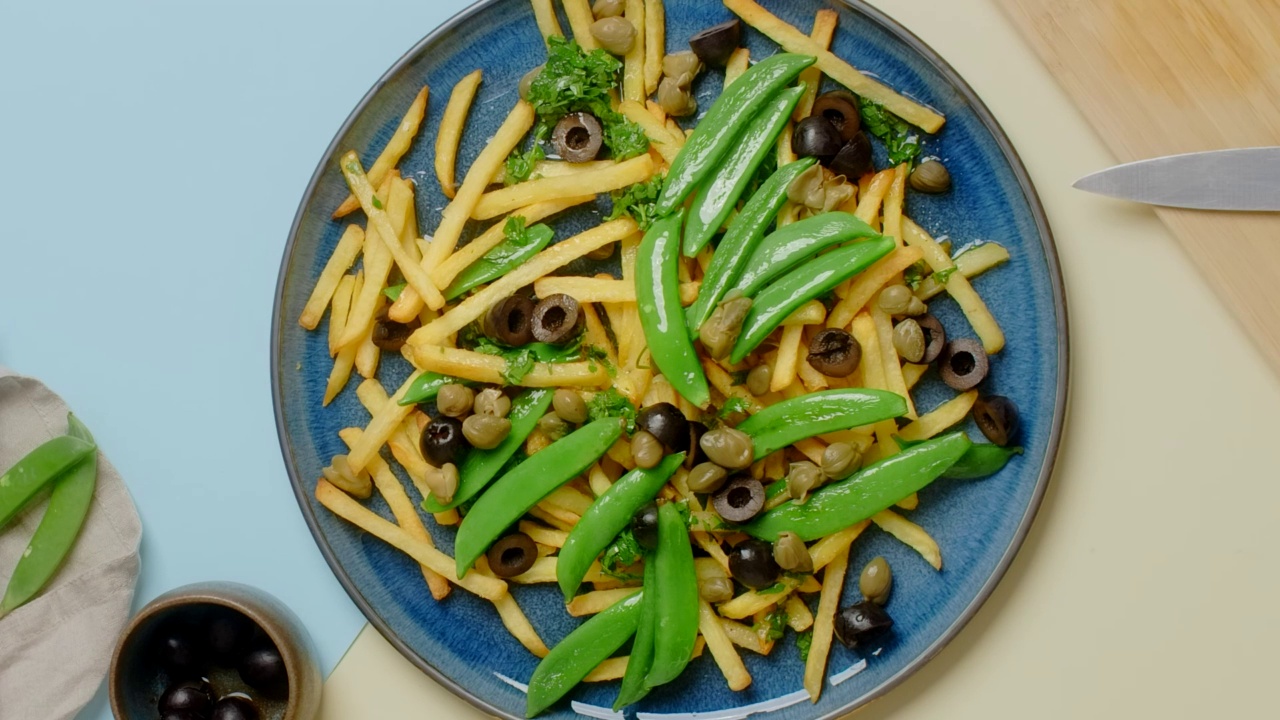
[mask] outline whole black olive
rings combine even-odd
[[[836,328],[829,328],[821,331],[814,336],[809,347],[807,359],[814,369],[827,376],[838,378],[847,377],[857,370],[861,360],[862,350],[860,343],[849,332]]]
[[[551,139],[558,153],[565,161],[576,163],[591,161],[597,157],[602,147],[603,139],[603,129],[599,120],[592,114],[585,112],[575,112],[564,116],[556,125]]]
[[[729,569],[732,577],[751,589],[761,589],[769,587],[776,583],[780,573],[780,569],[773,556],[772,547],[769,543],[753,538],[742,542],[733,548],[729,555]]]
[[[421,438],[421,448],[424,458],[434,466],[439,467],[449,463],[457,464],[470,446],[463,433],[463,422],[454,418],[442,416],[433,419],[424,427]]]
[[[574,339],[582,328],[584,321],[579,302],[567,294],[555,294],[541,300],[534,308],[531,320],[533,338],[541,342],[556,345],[564,344]]]
[[[388,316],[388,308],[384,308],[378,315],[372,333],[372,342],[380,349],[392,352],[399,352],[409,337],[421,326],[420,320],[416,318],[408,323],[401,323],[390,320]]]
[[[859,132],[842,147],[830,163],[829,168],[834,174],[855,180],[872,171],[873,167],[872,149],[870,141],[864,133]]]
[[[637,427],[648,432],[656,438],[671,452],[686,451],[689,434],[688,420],[674,404],[663,402],[643,408],[637,416]]]
[[[212,658],[219,663],[226,665],[233,664],[248,647],[252,640],[255,627],[253,622],[241,613],[228,609],[225,612],[221,612],[211,620],[208,626],[207,645]]]
[[[940,376],[949,387],[960,392],[967,391],[977,386],[989,373],[989,357],[980,343],[970,338],[960,338],[947,343],[938,359]]]
[[[978,399],[973,408],[974,420],[985,437],[993,443],[1000,446],[1006,446],[1015,439],[1020,425],[1020,417],[1015,404],[1008,398],[997,394]]]
[[[643,547],[650,550],[656,549],[658,544],[658,521],[659,513],[657,505],[651,502],[638,510],[633,516],[631,522],[632,533],[638,543]]]
[[[696,33],[689,41],[690,48],[704,63],[710,66],[722,67],[726,65],[731,55],[739,46],[741,39],[741,22],[737,18]]]
[[[938,319],[930,314],[924,314],[915,319],[923,332],[925,341],[925,352],[920,362],[924,364],[930,364],[939,357],[946,343],[946,335],[944,327]]]
[[[159,699],[158,708],[161,715],[175,714],[195,720],[202,720],[209,717],[211,708],[213,704],[212,689],[206,680],[181,682],[166,689]]]
[[[526,534],[517,532],[502,538],[493,544],[487,552],[487,558],[492,572],[497,576],[503,578],[514,577],[528,571],[532,567],[538,556],[537,547],[534,541]]]
[[[157,657],[161,665],[173,679],[188,679],[198,677],[203,669],[202,649],[194,634],[184,627],[170,626],[161,634],[157,647]]]
[[[892,628],[893,621],[885,610],[870,600],[865,600],[841,610],[837,615],[834,625],[835,634],[840,641],[851,649],[882,636]]]
[[[712,500],[715,510],[725,520],[736,523],[745,523],[756,517],[764,508],[766,497],[765,489],[760,481],[748,476],[744,476],[732,480],[713,495]]]
[[[258,708],[250,698],[238,695],[223,696],[214,706],[210,720],[258,720],[261,716]]]
[[[821,117],[811,116],[800,121],[795,127],[792,139],[792,150],[799,157],[816,157],[824,165],[828,165],[841,149],[844,144],[834,126]]]
[[[701,438],[708,430],[706,425],[698,421],[689,421],[689,446],[686,451],[686,455],[683,464],[686,469],[690,469],[696,465],[707,461],[706,453],[701,447],[700,442]]]
[[[244,655],[237,667],[241,679],[252,688],[270,697],[283,697],[288,691],[288,675],[284,661],[278,650],[273,645],[265,645],[252,650]]]
[[[842,138],[846,143],[859,134],[861,123],[858,98],[853,94],[845,90],[834,90],[818,96],[814,103],[811,115],[824,118],[834,126]]]
[[[498,342],[514,347],[524,346],[533,341],[532,322],[534,304],[529,298],[522,296],[511,296],[495,304],[486,315],[483,325],[483,331],[486,336]]]

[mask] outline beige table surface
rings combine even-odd
[[[1280,644],[1280,472],[1278,468],[1280,385],[1151,212],[1072,191],[1070,182],[1113,161],[1106,149],[990,0],[873,0],[944,55],[983,97],[1018,147],[1046,204],[1059,246],[1069,295],[1073,353],[1073,399],[1063,453],[1039,518],[1011,570],[973,622],[936,659],[894,691],[859,714],[863,718],[1258,717],[1274,711],[1274,647]],[[367,626],[326,684],[323,720],[387,718],[478,718],[484,716],[412,667],[371,628]]]

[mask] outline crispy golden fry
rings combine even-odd
[[[528,180],[571,176],[583,172],[602,169],[615,166],[616,162],[612,160],[595,160],[578,163],[572,163],[560,160],[539,160],[533,167],[529,175]],[[505,164],[499,168],[492,181],[493,184],[505,184],[506,175]]]
[[[599,590],[576,596],[567,604],[567,612],[574,617],[580,617],[597,614],[610,607],[616,603],[638,592],[639,588],[617,588],[608,590]]]
[[[726,89],[751,66],[750,50],[744,47],[740,47],[733,52],[725,67],[725,77],[723,87]]]
[[[416,96],[388,143],[368,171],[369,183],[379,187],[408,150],[418,131],[426,111],[429,90],[425,85]],[[338,219],[360,208],[360,201],[356,196],[350,195],[333,214],[333,219]]]
[[[909,246],[893,251],[879,260],[864,272],[854,278],[846,293],[829,314],[827,320],[827,328],[847,328],[854,317],[875,295],[885,284],[922,258],[922,252],[917,248]]]
[[[957,273],[971,279],[1009,260],[1010,256],[1007,250],[999,244],[989,242],[968,249],[953,258]],[[946,286],[931,275],[922,281],[916,293],[917,297],[926,301],[946,290]]]
[[[299,325],[308,330],[315,330],[347,270],[352,267],[364,244],[364,230],[356,225],[347,225],[338,243],[326,264],[299,318]]]
[[[903,163],[892,171],[892,180],[884,199],[883,210],[883,233],[894,238],[898,247],[902,247],[904,243],[902,236],[903,205],[905,198],[905,187],[910,168],[909,163]]]
[[[912,494],[895,504],[899,507],[906,510],[914,510],[918,507],[919,501],[917,492]]]
[[[616,190],[650,179],[655,169],[652,157],[646,154],[595,170],[589,170],[562,177],[531,180],[488,193],[482,197],[475,207],[472,214],[475,219],[489,219],[532,204]]]
[[[814,620],[811,643],[804,674],[804,685],[814,703],[819,699],[825,677],[828,657],[831,646],[835,616],[838,609],[849,558],[849,544],[838,550],[824,572],[817,615]]]
[[[962,310],[982,342],[987,353],[994,354],[1003,349],[1005,342],[1004,334],[995,318],[964,275],[953,271],[945,285],[946,289]],[[946,251],[924,230],[909,218],[903,218],[904,239],[909,246],[919,247],[925,260],[935,273],[951,271],[956,266]]]
[[[793,577],[785,577],[780,581],[789,587],[785,591],[762,594],[755,591],[748,591],[719,606],[719,613],[724,617],[732,619],[746,618],[784,601],[790,592],[797,590],[803,591],[808,580],[800,580]],[[810,546],[810,553],[816,572],[824,568],[835,558],[842,548],[846,548],[870,525],[870,521],[863,521],[832,534]]]
[[[518,385],[524,387],[601,387],[607,385],[609,380],[607,370],[597,364],[587,361],[554,364],[538,363],[516,383],[508,383],[506,375],[508,368],[507,360],[498,356],[484,354],[468,350],[441,346],[420,346],[414,348],[413,358],[415,365],[423,369],[481,383]]]
[[[645,14],[645,0],[626,0],[625,19],[633,24],[636,30],[635,41],[631,49],[623,58],[624,63],[622,89],[622,98],[643,103],[646,97],[645,86],[646,27]]]
[[[372,339],[373,327],[370,326],[358,344],[354,362],[356,371],[361,377],[368,378],[376,376],[381,354],[381,350],[374,344]],[[380,301],[375,308],[375,312],[380,312],[384,304]]]
[[[552,0],[532,0],[532,5],[537,25],[544,41],[553,36],[563,37],[564,35],[552,4]]]
[[[456,195],[455,168],[458,148],[468,114],[482,79],[482,71],[477,69],[460,80],[453,88],[436,136],[434,165],[438,181],[445,196],[451,200]]]
[[[792,384],[796,378],[803,334],[803,325],[784,325],[777,351],[776,362],[771,376],[770,390],[774,392],[780,392]]]
[[[890,510],[884,510],[873,516],[872,520],[878,527],[914,549],[936,570],[942,570],[942,559],[939,547],[934,539],[922,528]]]
[[[493,602],[505,628],[527,649],[536,657],[543,658],[549,654],[549,650],[512,595],[508,592]]]
[[[789,124],[784,127],[777,140],[777,165],[781,167],[796,161],[798,157],[792,148],[794,125]],[[794,222],[794,215],[791,211],[792,205],[788,200],[786,206],[779,212],[778,221],[782,226]]]
[[[592,492],[597,498],[604,494],[612,485],[613,481],[603,469],[599,463],[593,465],[589,472],[589,481]]]
[[[573,39],[585,50],[589,52],[600,47],[590,32],[590,28],[595,19],[590,4],[589,0],[563,0],[562,4],[573,34]]]
[[[388,248],[392,243],[385,242],[381,236],[382,230],[371,222],[365,237],[363,269],[365,282],[359,294],[354,295],[347,323],[337,344],[341,347],[358,342],[367,335],[385,298],[383,291],[392,268],[393,256]],[[412,185],[396,176],[389,176],[377,196],[386,199],[387,216],[391,221],[391,228],[396,234],[394,243],[403,249],[399,242],[405,218],[405,209],[413,203]],[[406,262],[413,260],[405,255]]]
[[[567,533],[563,531],[546,527],[530,521],[522,520],[518,524],[519,531],[524,533],[536,542],[554,548],[562,548],[567,538]]]
[[[340,279],[336,290],[332,296],[332,310],[330,318],[328,337],[328,346],[331,357],[336,356],[341,347],[339,341],[344,331],[349,314],[352,295],[356,278],[359,272],[355,274],[345,275]]]
[[[804,94],[801,98],[793,115],[793,120],[797,122],[810,115],[821,83],[822,75],[822,69],[816,65],[802,72],[799,79],[806,84],[806,89]],[[816,14],[810,37],[818,46],[824,49],[829,49],[838,23],[838,14],[832,9],[819,9]]]
[[[547,276],[534,282],[535,293],[540,297],[546,297],[551,294],[560,293],[569,294],[581,303],[621,303],[636,302],[636,293],[634,283],[615,279],[589,278],[578,276]],[[686,282],[679,285],[681,302],[685,306],[691,305],[696,299],[702,282]]]
[[[887,169],[875,174],[866,192],[860,193],[857,208],[854,214],[860,219],[875,227],[884,201],[894,180],[895,170]]]
[[[807,392],[816,392],[830,387],[830,383],[827,377],[820,373],[804,358],[802,358],[797,369],[797,373]]]
[[[881,357],[880,364],[884,377],[886,389],[903,396],[908,404],[906,416],[914,420],[918,417],[914,403],[907,388],[900,360],[893,339],[893,322],[891,317],[880,309],[878,304],[872,303],[870,310],[870,315],[875,325]]]
[[[945,118],[936,112],[904,97],[886,86],[860,72],[800,31],[770,13],[753,0],[724,0],[724,4],[748,24],[772,39],[788,51],[818,57],[817,66],[828,76],[860,96],[883,105],[890,112],[931,133],[936,133],[945,122]]]
[[[673,162],[682,144],[673,136],[667,128],[664,121],[657,118],[643,105],[631,100],[625,100],[620,104],[619,109],[627,118],[639,125],[652,144],[669,164]]]
[[[752,627],[727,619],[721,619],[720,621],[725,633],[733,644],[761,655],[768,655],[771,651],[773,643],[764,641]]]
[[[797,632],[803,632],[809,629],[813,625],[814,619],[808,607],[802,599],[793,594],[785,602],[784,609],[787,614],[789,627]]]
[[[930,366],[912,363],[907,363],[903,365],[903,371],[904,381],[908,390],[913,389]]]
[[[325,395],[322,403],[325,407],[341,392],[348,382],[353,366],[358,345],[351,344],[341,348],[335,358],[332,370],[327,382]],[[358,271],[352,280],[350,296],[358,295],[363,287],[363,271]],[[338,315],[341,309],[336,302],[334,308],[334,315]],[[340,332],[345,332],[346,323],[344,322]],[[346,295],[346,293],[335,296],[335,300]],[[346,321],[350,320],[349,314]]]
[[[604,327],[594,306],[589,303],[581,303],[584,319],[586,338],[588,344],[603,351],[609,364],[616,369],[618,365],[618,354],[609,339]]]
[[[970,390],[947,401],[934,410],[919,417],[919,419],[903,428],[898,434],[905,440],[918,441],[931,438],[964,420],[977,400],[978,390]]]
[[[580,519],[580,515],[555,504],[548,502],[544,500],[536,506],[548,515],[555,518],[561,522],[564,527],[571,530],[577,523]]]
[[[573,525],[565,522],[549,514],[540,507],[536,506],[529,511],[529,515],[559,530],[568,531],[572,530]]]
[[[881,351],[879,337],[874,320],[865,312],[860,314],[854,319],[851,332],[863,347],[863,357],[861,365],[865,385],[871,389],[890,390],[883,365],[883,355]],[[893,443],[892,436],[897,433],[896,423],[890,419],[875,424],[874,428],[878,442],[882,448],[886,448]]]
[[[421,373],[414,372],[373,418],[356,444],[350,451],[348,460],[353,472],[359,472],[364,469],[405,419],[414,411],[414,405],[401,406],[398,401],[403,397],[413,383]]]
[[[751,683],[751,677],[726,632],[719,617],[706,601],[699,597],[699,629],[707,644],[708,648],[726,680],[730,689],[736,691],[745,690]]]
[[[663,59],[665,54],[666,37],[665,32],[665,8],[663,0],[645,0],[645,34],[644,91],[646,96],[650,96],[656,91],[662,76]]]
[[[594,498],[589,496],[569,485],[565,485],[558,488],[544,498],[542,502],[557,506],[580,516],[585,513],[594,501]]]
[[[376,378],[370,378],[361,382],[357,387],[357,398],[365,409],[370,413],[371,417],[381,410],[388,399],[385,389]]]
[[[687,134],[673,118],[668,117],[665,122],[666,129],[675,141],[676,148],[682,148],[687,140]]]
[[[738,398],[745,402],[747,413],[754,414],[760,412],[764,407],[745,387],[734,385],[732,376],[717,363],[707,358],[702,358],[702,363],[708,379],[712,386],[727,398]]]
[[[802,305],[783,321],[783,325],[818,325],[824,322],[826,318],[827,312],[825,307],[820,301],[812,300]]]

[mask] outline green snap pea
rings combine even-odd
[[[473,386],[472,382],[432,372],[424,372],[415,379],[405,394],[397,403],[402,406],[415,405],[434,401],[443,386],[456,383]]]
[[[923,443],[867,467],[846,479],[829,484],[813,493],[805,504],[786,503],[764,514],[741,529],[745,532],[762,540],[773,541],[784,531],[794,532],[806,541],[816,540],[869,518],[911,494],[920,490],[945,473],[972,445],[964,432],[956,432]]]
[[[644,685],[651,688],[670,682],[679,676],[692,658],[698,630],[699,612],[697,579],[691,545],[685,523],[675,505],[670,502],[659,506],[659,541],[654,561],[656,565],[656,610],[653,661]]]
[[[452,300],[478,286],[492,281],[506,274],[543,250],[550,242],[554,236],[554,231],[546,225],[539,224],[528,227],[518,240],[510,235],[477,261],[463,270],[445,290],[443,294],[447,300]]]
[[[734,287],[750,298],[769,283],[804,261],[828,248],[856,239],[881,237],[873,228],[853,215],[845,212],[829,212],[804,219],[780,228],[763,239],[745,263],[742,273]]]
[[[0,477],[0,530],[7,525],[44,486],[96,450],[94,443],[70,436],[61,436],[48,441],[32,451]]]
[[[653,664],[656,633],[657,604],[654,592],[647,592],[643,599],[634,641],[624,674],[618,696],[614,704],[614,710],[619,710],[640,700],[647,695],[650,688],[644,683]],[[651,557],[646,561],[644,571],[644,588],[651,590],[657,586],[656,564]]]
[[[761,458],[809,437],[871,424],[903,415],[907,412],[907,403],[901,395],[882,390],[851,388],[822,390],[782,401],[763,409],[740,423],[736,428],[752,437],[755,458]]]
[[[973,443],[967,452],[943,474],[943,478],[966,480],[989,477],[1002,469],[1014,455],[1023,454],[1023,447],[1003,447],[990,443]],[[914,447],[927,441],[907,441],[895,436],[896,443],[903,449]]]
[[[678,261],[682,213],[678,212],[656,221],[645,234],[638,248],[635,279],[640,320],[653,362],[679,394],[695,406],[705,409],[710,399],[707,380],[687,325],[679,295]]]
[[[615,418],[604,418],[586,425],[535,454],[495,481],[477,500],[460,524],[455,540],[456,569],[459,577],[463,576],[480,556],[512,525],[547,495],[586,470],[614,444],[622,434],[622,422]]]
[[[722,298],[735,282],[774,218],[787,199],[787,191],[792,182],[817,162],[816,158],[808,157],[782,166],[769,177],[745,204],[720,241],[705,274],[697,299],[687,312],[687,323],[695,340],[701,327],[711,315]]]
[[[95,449],[55,481],[48,505],[38,527],[13,572],[0,605],[0,617],[29,601],[47,584],[70,552],[83,526],[92,501],[97,475],[97,454]],[[91,444],[95,441],[86,427],[73,415],[68,414],[69,436]]]
[[[566,600],[572,599],[592,563],[627,526],[636,512],[647,503],[653,500],[684,459],[684,453],[676,453],[663,458],[657,466],[649,469],[637,468],[625,474],[591,505],[570,532],[559,554],[557,565],[557,580]]]
[[[790,118],[805,88],[802,82],[799,87],[786,89],[774,96],[747,127],[736,143],[732,153],[727,154],[717,169],[704,180],[693,201],[685,227],[683,253],[693,258],[722,226],[766,156],[774,152],[777,137]]]
[[[816,61],[815,57],[786,53],[780,53],[755,64],[719,96],[709,109],[672,164],[661,195],[655,206],[660,217],[674,212],[702,180],[714,170],[750,122],[777,92],[796,78],[806,68]]]
[[[507,419],[512,424],[507,437],[491,450],[470,449],[459,467],[459,485],[450,503],[441,503],[433,496],[426,499],[423,503],[424,510],[433,513],[443,512],[458,506],[480,493],[494,478],[522,446],[524,442],[536,427],[539,419],[546,414],[552,402],[553,394],[552,389],[528,389],[513,400]]]
[[[538,665],[529,682],[526,704],[526,717],[535,717],[563,697],[598,665],[619,649],[636,631],[642,609],[645,592],[640,591],[623,599],[585,622],[558,643]]]
[[[730,355],[731,363],[741,362],[753,350],[800,305],[834,290],[839,284],[860,272],[895,248],[893,238],[882,237],[878,239],[864,241],[840,248],[810,260],[761,290],[754,298],[737,341]]]

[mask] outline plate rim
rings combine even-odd
[[[864,0],[831,0],[871,19],[927,61],[958,93],[992,135],[1010,167],[1032,213],[1044,254],[1054,301],[1058,347],[1055,405],[1045,457],[1027,506],[1009,544],[993,570],[961,613],[936,639],[889,678],[840,707],[814,720],[835,720],[889,693],[940,653],[976,615],[1005,576],[1025,541],[1043,502],[1059,456],[1070,397],[1070,339],[1067,296],[1057,246],[1043,203],[1017,150],[1005,130],[975,90],[943,56],[899,21]],[[281,357],[284,289],[289,265],[297,244],[307,199],[314,194],[339,146],[340,141],[391,78],[416,59],[434,43],[473,15],[503,0],[477,0],[436,27],[399,57],[360,99],[329,143],[302,195],[284,247],[273,300],[270,345],[272,401],[278,440],[292,488],[309,530],[329,568],[369,623],[405,658],[434,681],[482,712],[507,720],[525,720],[486,701],[420,657],[390,627],[368,601],[338,559],[320,526],[310,503],[310,494],[297,470],[284,419]]]

